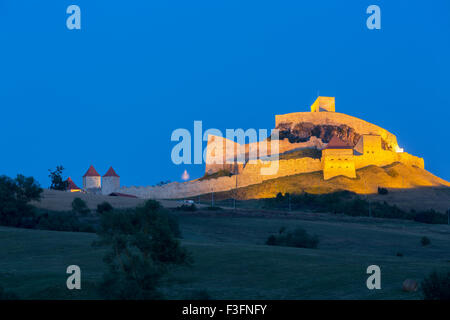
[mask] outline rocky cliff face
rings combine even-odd
[[[312,136],[319,138],[327,144],[334,135],[355,146],[361,136],[352,128],[346,125],[317,125],[307,122],[294,124],[292,123],[282,123],[276,127],[280,130],[280,139],[287,138],[291,143],[298,142],[305,142]]]
[[[317,125],[307,122],[303,122],[301,123],[282,123],[278,125],[280,139],[287,138],[291,143],[295,143],[308,141],[311,136],[314,136],[320,139],[327,144],[334,135],[338,136],[341,140],[345,141],[355,146],[360,139],[361,135],[352,128],[344,124],[340,125]],[[382,148],[386,150],[386,142],[382,140]]]

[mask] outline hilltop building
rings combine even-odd
[[[110,167],[108,171],[106,173],[102,178],[101,189],[101,193],[104,195],[108,195],[120,188],[120,176],[116,173],[112,167]]]
[[[66,179],[67,184],[67,188],[66,191],[71,192],[80,192],[82,191],[81,188],[78,187],[71,178],[72,177],[68,177],[67,181]]]
[[[116,191],[120,188],[120,177],[111,166],[106,173],[102,177],[96,170],[92,164],[87,171],[83,176],[83,191],[90,193],[94,193],[99,194],[108,195]]]
[[[325,181],[331,178],[336,176],[343,175],[352,178],[356,178],[356,174],[353,150],[353,146],[348,143],[343,141],[336,136],[333,137],[328,144],[322,151],[322,155],[323,175]]]
[[[83,188],[85,191],[89,191],[94,192],[99,191],[101,188],[101,177],[99,173],[96,170],[92,164],[87,171],[83,176]]]
[[[335,98],[319,96],[310,107],[308,112],[299,112],[275,115],[275,129],[278,129],[278,136],[271,136],[267,139],[242,145],[236,142],[217,135],[209,135],[205,155],[205,174],[203,178],[180,183],[171,183],[163,186],[121,187],[117,192],[144,198],[162,199],[167,198],[183,198],[213,192],[229,191],[241,187],[258,184],[268,180],[286,176],[308,173],[321,172],[323,181],[340,177],[347,179],[358,179],[357,170],[369,166],[384,167],[398,162],[404,165],[424,170],[424,159],[407,153],[399,147],[396,136],[390,132],[376,125],[355,117],[342,113],[336,112]],[[273,167],[277,170],[265,170]]]

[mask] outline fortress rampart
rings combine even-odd
[[[209,135],[207,145],[205,174],[204,178],[181,183],[176,182],[161,186],[149,187],[123,187],[115,191],[122,193],[131,194],[142,198],[165,199],[184,198],[214,192],[219,192],[261,183],[266,180],[292,175],[322,171],[324,180],[342,175],[351,178],[357,178],[356,170],[371,165],[384,166],[397,162],[424,169],[424,159],[409,154],[400,149],[395,135],[380,127],[360,119],[344,114],[335,112],[334,97],[319,97],[311,107],[311,112],[301,112],[275,116],[276,127],[291,127],[294,134],[296,124],[306,124],[324,126],[337,126],[337,134],[342,128],[343,124],[358,133],[354,137],[360,140],[350,143],[341,140],[336,134],[328,143],[314,135],[310,135],[308,140],[304,142],[291,142],[287,139],[278,140],[278,149],[277,153],[271,150],[271,142],[263,141],[267,146],[267,155],[285,154],[294,150],[309,148],[314,148],[322,151],[321,159],[302,157],[302,153],[296,154],[298,158],[277,160],[269,157],[264,159],[258,152],[256,157],[249,156],[250,151],[263,147],[258,142],[242,145],[222,137]],[[227,170],[234,175],[214,178],[207,176],[221,170]],[[270,174],[264,174],[264,169],[277,168]],[[227,157],[232,154],[231,162]]]

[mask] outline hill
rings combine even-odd
[[[72,210],[71,204],[74,199],[78,197],[85,201],[91,210],[96,209],[97,205],[105,201],[111,204],[115,208],[132,208],[137,206],[146,201],[146,199],[142,199],[126,197],[112,196],[107,196],[98,194],[75,192],[74,193],[54,190],[44,189],[41,197],[41,201],[31,203],[38,208],[46,209],[56,211],[68,211]],[[172,208],[180,205],[178,201],[162,200],[161,202],[165,207]]]
[[[354,179],[342,176],[335,177],[329,180],[324,180],[321,172],[306,173],[282,177],[265,181],[262,183],[215,194],[215,199],[222,200],[236,197],[241,200],[268,198],[274,198],[279,192],[295,194],[306,192],[314,194],[330,193],[336,191],[347,190],[366,195],[371,199],[378,201],[386,201],[406,209],[426,210],[431,208],[443,212],[450,208],[450,183],[438,177],[423,169],[399,163],[395,163],[384,167],[368,166],[357,170],[357,177]],[[378,186],[389,189],[389,194],[384,196],[378,194]]]
[[[194,262],[192,267],[173,270],[165,282],[163,290],[168,299],[192,298],[204,290],[214,299],[420,299],[420,293],[406,293],[401,290],[402,282],[407,278],[419,280],[433,270],[444,270],[450,267],[448,256],[450,250],[449,229],[447,225],[427,225],[406,221],[362,218],[334,217],[306,221],[301,213],[293,217],[254,218],[223,212],[207,216],[200,213],[178,215],[183,236],[182,243],[193,254]],[[98,299],[96,285],[101,278],[105,266],[103,262],[104,249],[90,246],[96,234],[34,230],[0,227],[0,283],[6,289],[14,292],[24,299]],[[318,235],[320,240],[319,249],[307,249],[269,246],[263,244],[268,236],[277,232],[282,226],[291,227],[302,227],[309,233]],[[64,270],[71,264],[78,264],[82,271],[82,290],[68,291],[65,286],[67,275]],[[382,272],[382,290],[367,290],[365,283],[367,278],[366,267],[373,264],[380,265]],[[425,247],[420,244],[420,240],[424,235],[431,239],[431,245]]]

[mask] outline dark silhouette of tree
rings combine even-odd
[[[157,201],[149,200],[142,206],[132,210],[120,211],[107,211],[102,214],[100,225],[97,233],[100,239],[92,244],[96,246],[105,246],[111,248],[103,260],[108,266],[109,271],[104,274],[103,280],[100,285],[100,294],[107,299],[157,299],[163,297],[158,288],[162,278],[169,270],[169,266],[180,265],[187,265],[191,264],[191,258],[187,251],[181,247],[176,237],[178,226],[174,224],[169,215],[163,209]]]
[[[51,184],[50,189],[63,191],[67,190],[68,184],[66,183],[68,182],[63,179],[63,175],[64,167],[62,166],[57,166],[55,170],[49,169],[48,171],[50,172],[49,176],[51,180]]]
[[[15,179],[5,176],[0,176],[0,224],[10,226],[27,226],[28,223],[31,223],[34,217],[34,212],[33,207],[28,203],[32,201],[38,201],[42,192],[42,189],[33,177],[26,177],[22,175],[18,175]]]

